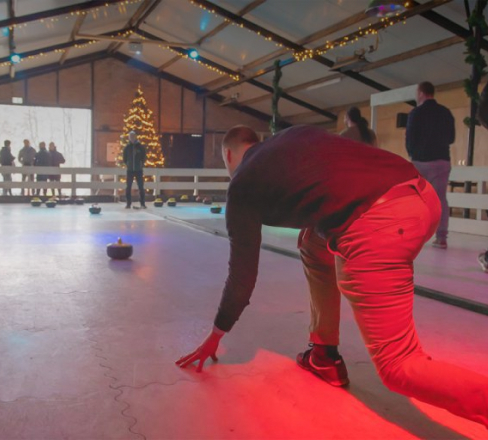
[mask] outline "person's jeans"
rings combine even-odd
[[[4,173],[2,174],[4,182],[11,182],[12,180],[12,178],[11,173]],[[6,195],[12,195],[12,189],[10,188],[4,188],[3,190],[3,194]]]
[[[145,197],[144,186],[143,171],[129,171],[128,169],[127,174],[126,199],[126,203],[130,206],[132,202],[131,192],[133,180],[135,176],[138,187],[140,196],[140,202],[141,206],[145,206]]]
[[[414,161],[412,162],[422,176],[432,185],[438,196],[441,203],[442,210],[440,222],[439,226],[436,232],[436,238],[441,241],[447,240],[449,219],[449,208],[447,200],[447,191],[451,166],[450,162],[445,160],[435,160],[437,161],[423,162]]]
[[[34,174],[22,174],[22,182],[28,182],[26,181],[34,182]],[[23,187],[22,191],[22,195],[34,195],[35,193],[36,192],[32,189],[26,189],[26,191]]]
[[[422,350],[415,328],[412,314],[414,293],[413,274],[413,261],[437,227],[441,211],[438,197],[429,183],[424,188],[405,196],[391,199],[373,206],[332,241],[328,242],[312,232],[301,234],[300,250],[310,288],[312,309],[311,342],[335,345],[339,342],[339,291],[348,299],[368,350],[379,374],[386,386],[394,391],[446,409],[453,413],[488,426],[488,377],[447,363],[433,360]],[[334,285],[332,253],[334,254],[337,285]]]

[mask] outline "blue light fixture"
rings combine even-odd
[[[369,16],[375,16],[380,18],[385,17],[390,17],[395,15],[406,11],[406,4],[405,0],[371,0],[365,12]]]
[[[194,60],[198,58],[199,54],[197,50],[195,49],[189,49],[188,54],[189,57]]]
[[[12,53],[10,56],[10,60],[12,64],[17,64],[21,61],[21,57],[20,55],[16,53]]]

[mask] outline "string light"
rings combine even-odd
[[[92,40],[82,43],[76,43],[70,48],[75,49],[82,49],[95,44],[99,44],[103,42],[99,40]],[[24,62],[28,60],[32,60],[40,58],[45,56],[51,52],[42,52],[35,55],[25,56],[25,57],[19,54],[21,56],[20,63]],[[135,32],[132,30],[126,30],[126,31],[118,33],[110,36],[113,38],[128,37]],[[62,54],[68,49],[56,49],[52,52]],[[0,63],[0,67],[10,66],[11,62],[7,60],[6,62]]]
[[[63,19],[69,19],[76,16],[78,17],[85,16],[91,13],[95,21],[98,17],[98,12],[103,11],[106,18],[109,7],[116,6],[108,2],[103,6],[101,6],[81,11],[73,11],[68,14],[58,16],[49,18],[45,18],[37,20],[41,23],[45,24],[48,29],[53,29],[53,23],[57,22]],[[127,0],[117,3],[119,12],[123,15],[127,15],[127,6],[134,4],[138,4],[143,2],[143,0]],[[35,21],[25,23],[13,24],[9,26],[9,30],[24,28]]]
[[[379,22],[374,24],[370,23],[364,30],[360,26],[357,31],[345,36],[331,42],[327,41],[323,46],[315,49],[311,49],[295,50],[291,45],[287,46],[275,40],[272,35],[268,34],[265,30],[260,30],[254,31],[248,28],[248,31],[253,32],[259,36],[264,37],[266,41],[274,42],[276,46],[286,48],[293,51],[293,55],[296,61],[304,61],[314,57],[323,55],[330,50],[339,47],[344,47],[349,44],[353,44],[359,41],[360,38],[377,35],[379,31],[387,28],[401,22],[405,23],[406,18],[405,13],[398,13],[393,17],[387,17],[381,18]],[[238,27],[244,28],[244,24],[232,20],[227,17],[223,17],[216,12],[215,9],[209,8],[193,0],[189,0],[191,4],[219,18],[223,18],[225,22],[229,23]],[[407,9],[411,6],[409,0],[404,5]]]

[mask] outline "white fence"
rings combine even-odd
[[[33,188],[38,189],[67,189],[74,196],[88,190],[91,194],[113,194],[116,198],[120,191],[125,189],[125,183],[119,180],[125,176],[126,171],[121,168],[110,167],[104,168],[68,168],[46,167],[9,167],[1,166],[0,173],[12,173],[13,182],[0,182],[0,188],[21,189]],[[451,208],[468,208],[476,214],[474,219],[451,217],[449,229],[453,231],[488,236],[488,222],[487,218],[488,202],[488,167],[453,167],[450,178],[451,182],[456,182],[455,192],[448,193],[448,200]],[[146,168],[143,173],[147,176],[152,176],[152,181],[145,183],[145,188],[154,191],[156,195],[160,191],[169,190],[177,190],[192,191],[196,196],[200,190],[209,191],[225,191],[228,185],[227,172],[223,169],[164,169]],[[21,182],[21,174],[45,174],[62,175],[62,182]],[[464,193],[462,187],[465,182],[473,182],[474,193]],[[164,178],[186,179],[186,181],[168,181]]]
[[[91,194],[110,193],[116,197],[120,190],[125,189],[125,182],[119,180],[126,176],[126,170],[118,167],[82,168],[36,167],[14,167],[0,166],[0,174],[11,173],[13,182],[0,182],[0,188],[11,189],[68,189],[72,196],[78,196],[82,190],[90,190]],[[145,183],[144,187],[157,193],[166,190],[183,190],[192,191],[196,196],[201,189],[207,191],[214,190],[226,191],[228,185],[228,175],[226,169],[177,169],[155,168],[144,168],[144,175],[152,177],[151,181]],[[61,182],[38,182],[22,181],[21,175],[62,175]],[[166,177],[184,179],[187,181],[165,181]],[[225,176],[227,181],[222,181]]]
[[[487,216],[488,206],[488,167],[453,167],[450,176],[451,183],[464,184],[464,182],[471,182],[474,184],[472,193],[459,192],[454,188],[456,192],[449,192],[447,197],[449,205],[451,208],[468,208],[475,212],[475,219],[468,219],[455,217],[451,217],[449,223],[449,230],[452,231],[488,236],[488,220]],[[465,191],[461,188],[457,189],[461,191]]]

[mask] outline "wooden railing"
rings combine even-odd
[[[451,189],[454,191],[447,194],[448,201],[452,213],[456,210],[452,208],[467,208],[474,214],[474,218],[451,217],[449,223],[449,230],[452,231],[488,236],[488,218],[487,214],[488,208],[488,167],[474,167],[460,166],[453,167],[450,176]],[[473,193],[468,193],[464,192],[464,184],[471,181],[473,188]]]
[[[13,182],[0,181],[0,188],[9,189],[19,189],[23,190],[30,189],[68,189],[72,197],[79,195],[81,190],[89,190],[93,194],[98,194],[102,192],[110,192],[116,197],[120,190],[125,189],[125,182],[121,180],[126,176],[126,170],[118,167],[92,168],[27,167],[14,167],[0,166],[0,173],[11,173]],[[192,191],[196,196],[200,190],[209,191],[213,190],[226,191],[228,184],[228,175],[226,169],[177,169],[155,168],[144,168],[144,175],[150,179],[145,184],[145,188],[157,194],[165,190],[179,190]],[[62,175],[61,181],[37,182],[26,181],[22,182],[22,175]],[[167,178],[175,179],[168,181]]]
[[[0,181],[0,189],[56,189],[60,188],[69,191],[71,196],[75,196],[83,190],[88,190],[91,194],[110,193],[116,197],[124,191],[125,183],[119,180],[124,177],[126,173],[125,169],[112,167],[102,168],[69,168],[47,167],[10,167],[0,166],[0,173],[12,173],[13,182]],[[451,185],[455,192],[448,192],[448,201],[451,208],[470,209],[475,218],[463,218],[459,215],[451,217],[449,229],[453,231],[488,236],[488,223],[487,219],[488,201],[488,167],[465,167],[459,166],[452,169],[450,177]],[[144,174],[151,177],[150,181],[145,183],[145,187],[157,194],[164,190],[191,191],[196,195],[201,191],[225,191],[228,186],[228,176],[225,169],[165,169],[145,168]],[[61,182],[21,182],[21,174],[28,174],[63,175]],[[473,193],[464,193],[464,182],[471,182],[474,189]],[[460,210],[452,209],[453,213]]]

